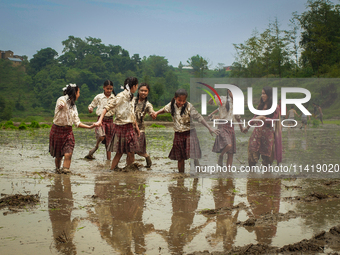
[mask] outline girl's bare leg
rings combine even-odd
[[[55,163],[56,169],[60,169],[61,165],[62,156],[61,158],[57,158],[56,156],[55,161]]]
[[[233,153],[228,153],[227,164],[228,168],[230,166],[231,167],[232,166],[233,158]]]
[[[185,160],[178,160],[178,167],[179,173],[184,173],[185,165]]]
[[[133,163],[135,159],[134,156],[135,153],[133,152],[129,152],[127,153],[127,157],[126,161],[127,165],[129,165]]]
[[[70,167],[72,155],[72,153],[65,153],[64,158],[63,167],[69,169]]]
[[[218,164],[221,166],[223,166],[223,160],[224,154],[228,152],[231,148],[231,144],[228,144],[223,150],[220,155],[218,160]],[[228,157],[229,159],[229,154]]]
[[[114,157],[112,161],[111,167],[111,171],[112,170],[118,165],[119,161],[122,156],[122,153],[119,153],[117,152]]]
[[[111,151],[107,151],[106,153],[107,155],[107,160],[111,160]]]

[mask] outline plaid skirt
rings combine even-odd
[[[218,136],[216,136],[215,142],[213,146],[212,151],[217,153],[221,153],[226,146],[230,144],[232,146],[228,153],[236,153],[236,139],[235,135],[234,126],[232,126],[228,123],[225,124],[219,125],[218,124],[218,129],[220,132]]]
[[[135,131],[132,123],[127,123],[129,124],[119,125],[115,125],[113,132],[112,138],[107,148],[107,151],[117,152],[119,153],[138,152],[139,150],[139,146],[136,132]]]
[[[96,140],[97,140],[101,137],[105,136],[104,141],[103,139],[102,143],[107,145],[111,141],[113,133],[114,126],[113,119],[114,118],[104,117],[102,121],[102,126],[100,127],[96,127],[95,130]],[[100,115],[98,118],[99,119]]]
[[[139,151],[137,151],[137,153],[144,154],[146,153],[146,143],[145,132],[140,132],[140,136],[138,138],[137,136],[139,147]]]
[[[180,132],[175,132],[175,134],[173,142],[173,146],[170,152],[168,157],[172,160],[185,160],[191,158],[196,159],[201,158],[201,151],[199,142],[196,131],[195,129],[191,129],[190,131]]]
[[[75,141],[74,136],[72,131],[72,127],[68,126],[63,127],[53,124],[50,132],[49,141],[49,151],[52,157],[56,157],[59,158],[63,157],[66,153],[72,153],[75,145]]]

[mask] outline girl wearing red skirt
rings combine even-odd
[[[146,168],[150,168],[152,164],[152,162],[150,157],[146,151],[146,146],[145,129],[144,118],[146,114],[148,114],[153,117],[155,112],[154,112],[152,104],[149,102],[147,97],[149,93],[150,89],[149,85],[146,83],[141,83],[139,87],[137,97],[133,100],[135,100],[134,104],[134,108],[136,119],[140,132],[140,136],[138,137],[139,147],[140,151],[136,152],[139,156],[144,157],[145,157],[146,161]]]
[[[203,117],[199,114],[192,104],[186,101],[188,95],[186,89],[180,89],[175,92],[175,95],[171,102],[161,109],[154,114],[154,118],[156,118],[158,114],[166,113],[170,112],[174,123],[174,128],[175,134],[172,148],[169,154],[170,159],[178,161],[178,169],[180,173],[184,173],[185,164],[185,160],[190,158],[194,158],[195,165],[199,165],[198,159],[201,158],[201,151],[196,131],[191,122],[191,118],[196,119],[206,127],[212,135],[213,133],[218,134],[218,130],[213,130],[206,122]]]
[[[240,115],[233,115],[233,95],[229,89],[226,96],[220,96],[223,105],[219,105],[218,111],[219,113],[218,118],[229,121],[225,124],[219,124],[218,127],[219,133],[216,137],[214,145],[212,151],[220,154],[218,160],[218,165],[223,166],[223,159],[226,152],[228,156],[227,161],[227,166],[231,166],[233,161],[233,156],[236,152],[236,140],[234,128],[234,124],[231,126],[231,121],[234,123],[240,123]],[[213,99],[209,99],[209,104],[213,104]],[[243,128],[241,124],[239,125],[241,132],[243,132]]]
[[[139,147],[137,138],[137,134],[139,137],[139,131],[138,126],[136,122],[134,111],[133,100],[133,93],[137,92],[138,84],[138,79],[134,77],[130,77],[125,80],[124,84],[125,90],[121,92],[113,99],[109,100],[108,104],[104,108],[100,117],[97,123],[94,124],[101,126],[102,125],[102,121],[106,113],[112,109],[114,109],[116,117],[115,120],[115,125],[112,137],[107,149],[108,150],[116,152],[116,153],[112,161],[111,170],[118,169],[118,164],[120,159],[125,152],[127,155],[126,161],[128,166],[134,162],[134,156],[135,152],[139,151]]]
[[[70,169],[71,160],[75,143],[74,136],[72,130],[72,125],[74,124],[78,127],[90,129],[96,126],[94,124],[90,126],[81,123],[78,114],[77,108],[74,102],[79,98],[80,92],[79,87],[75,84],[68,84],[64,89],[64,96],[58,98],[55,109],[55,113],[49,139],[49,151],[52,157],[55,157],[55,164],[57,173],[70,173],[69,167]],[[63,168],[60,169],[61,165],[61,161],[64,156]]]

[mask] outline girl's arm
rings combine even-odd
[[[215,134],[217,135],[219,134],[219,130],[217,129],[212,129],[204,119],[203,117],[200,122],[208,129],[211,135]]]
[[[93,124],[96,126],[101,126],[102,125],[102,121],[104,117],[107,112],[106,108],[104,108],[100,117],[96,123]]]
[[[165,112],[164,108],[163,108],[158,111],[154,113],[154,117],[155,115],[154,119],[156,119],[156,117],[160,114],[166,113]]]
[[[209,117],[213,116],[215,113],[219,111],[219,108],[216,109],[210,114],[207,116]],[[210,100],[212,100],[211,98]]]
[[[236,115],[235,118],[239,124],[240,130],[242,133],[244,130],[244,129],[241,123],[240,124],[241,120],[241,119],[239,115]]]
[[[89,129],[91,129],[95,127],[96,127],[96,123],[95,123],[90,126],[87,125],[82,123],[79,123],[78,127]]]

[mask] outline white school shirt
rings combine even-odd
[[[114,99],[116,97],[112,94],[108,97],[106,97],[104,93],[102,93],[95,96],[95,97],[91,103],[88,107],[95,108],[97,107],[96,112],[97,115],[100,116],[104,108],[107,104],[110,99]],[[109,111],[104,115],[107,117],[113,116],[114,115],[114,111],[113,109]]]
[[[70,100],[68,95],[66,95],[58,98],[55,109],[55,113],[53,121],[54,124],[60,126],[71,126],[75,124],[77,128],[81,122],[78,116],[78,112],[75,104],[71,109],[70,104]],[[59,105],[63,105],[64,107],[60,109],[59,110]]]
[[[229,101],[227,101],[227,96],[220,96],[222,103],[222,105],[220,105],[220,103],[216,95],[215,96],[215,100],[219,107],[219,118],[222,119],[228,120],[229,124],[230,122],[231,121],[236,122],[236,117],[239,118],[239,115],[234,116],[233,113],[233,101],[231,97],[229,95]],[[227,111],[226,106],[227,102],[229,105],[229,111]]]
[[[114,110],[116,116],[115,120],[115,124],[120,125],[122,125],[135,122],[134,109],[134,100],[130,100],[130,92],[126,90],[122,91],[117,96],[112,99],[109,100],[107,105],[104,107],[107,111]]]
[[[199,121],[200,123],[203,119],[203,118],[194,107],[189,101],[185,111],[181,117],[180,114],[183,106],[178,108],[175,102],[174,105],[175,109],[175,113],[172,117],[174,124],[174,131],[177,132],[184,132],[194,128],[194,125],[191,119],[195,119]],[[164,107],[161,109],[166,113],[171,113],[171,102]]]

